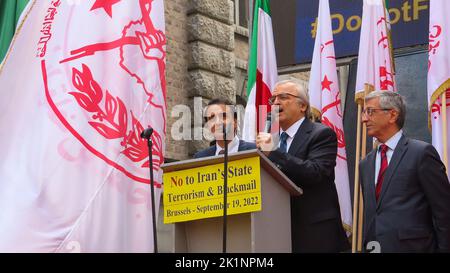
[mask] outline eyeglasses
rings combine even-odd
[[[377,111],[384,111],[393,110],[390,108],[366,108],[368,109],[363,109],[362,114],[364,115],[371,116]]]
[[[290,96],[301,99],[299,96],[293,95],[289,93],[280,93],[282,94],[275,95],[271,97],[270,97],[268,101],[270,105],[273,105],[276,99],[278,98],[279,101],[284,101],[288,100],[289,96]]]

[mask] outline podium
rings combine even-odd
[[[229,162],[247,158],[259,157],[260,167],[261,195],[261,210],[248,213],[236,214],[227,216],[227,252],[236,253],[261,253],[276,252],[287,253],[291,252],[291,229],[290,196],[301,196],[302,190],[298,187],[285,175],[259,150],[249,150],[228,155]],[[168,247],[164,252],[185,253],[222,253],[222,238],[223,217],[214,217],[170,224],[165,224],[164,229],[168,230],[169,235],[164,238],[170,242],[165,242]],[[161,165],[165,173],[223,163],[224,156],[220,155],[165,164]]]

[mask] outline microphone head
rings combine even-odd
[[[142,132],[140,136],[142,136],[140,137],[146,139],[150,139],[150,138],[153,132],[153,128],[149,127],[143,131]]]

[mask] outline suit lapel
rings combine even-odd
[[[308,135],[311,133],[313,126],[312,122],[309,119],[305,118],[295,135],[293,140],[289,148],[288,153],[292,155],[295,155],[299,149],[305,143],[308,138]]]
[[[377,206],[377,210],[378,209],[387,190],[392,180],[392,178],[408,147],[407,144],[408,144],[408,140],[403,134],[397,145],[394,151],[385,174],[380,195]]]
[[[244,141],[243,140],[239,140],[238,151],[241,151],[242,149],[242,145],[244,145]]]
[[[375,204],[376,203],[375,194],[375,169],[376,157],[377,153],[375,149],[374,151],[368,154],[367,161],[367,173],[369,174],[366,183],[365,188],[366,186],[368,196],[365,198],[369,198],[371,200],[369,200],[371,204]]]
[[[214,145],[208,148],[208,156],[214,156],[216,152],[216,149],[217,145]]]

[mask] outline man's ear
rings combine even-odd
[[[392,109],[393,110],[390,110],[391,117],[389,121],[391,122],[389,123],[396,123],[399,117],[399,113],[396,111]]]
[[[304,114],[306,114],[307,106],[305,103],[301,102],[299,103],[300,107],[300,108]]]

